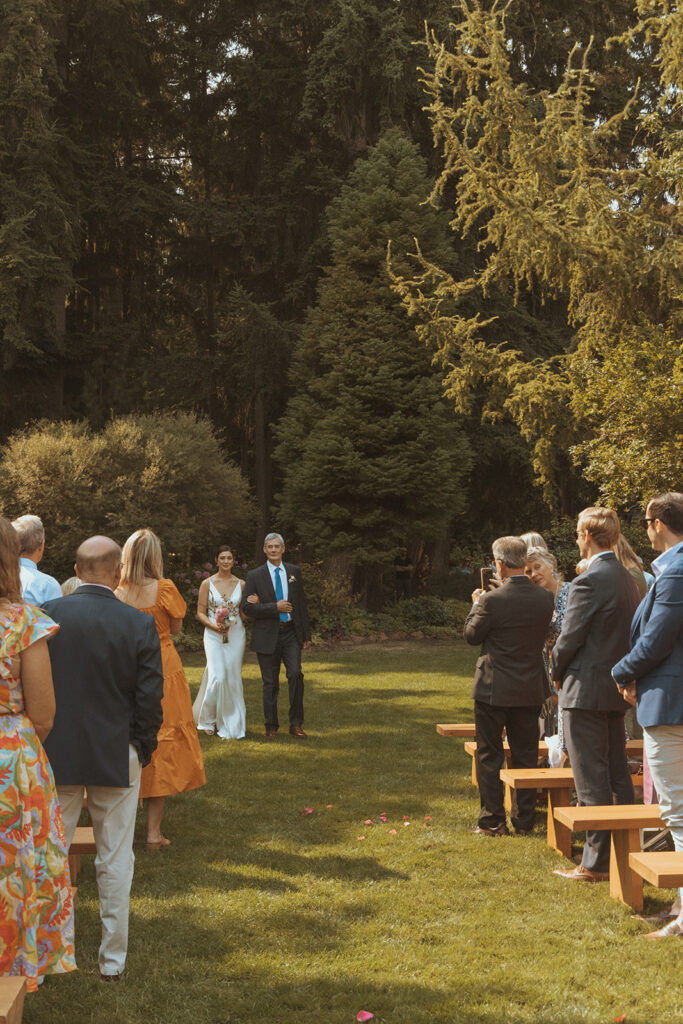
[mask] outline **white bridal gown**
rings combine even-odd
[[[229,626],[228,642],[224,643],[221,633],[205,628],[204,634],[204,645],[207,662],[201,685],[193,706],[193,716],[198,730],[217,733],[223,739],[244,738],[246,729],[246,712],[243,694],[242,675],[242,665],[246,642],[246,636],[244,624],[238,613],[236,621]],[[207,616],[215,625],[217,612],[228,604],[210,580]],[[239,582],[228,598],[239,606],[241,602],[241,586]]]

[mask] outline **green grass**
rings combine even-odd
[[[98,981],[97,952],[100,930],[92,858],[84,858],[76,917],[78,972],[48,979],[39,993],[26,999],[26,1024],[257,1024],[351,1024],[361,1008],[374,1013],[377,1024],[492,1024],[502,1022],[609,1022],[626,1012],[628,1024],[680,1020],[679,967],[683,946],[676,940],[650,944],[637,937],[647,928],[630,918],[629,909],[610,899],[606,885],[581,887],[552,876],[561,859],[546,847],[542,813],[534,837],[488,840],[470,834],[479,807],[461,741],[436,736],[436,721],[471,721],[470,681],[476,654],[459,643],[406,643],[310,653],[306,661],[306,742],[293,740],[283,728],[275,742],[263,739],[259,673],[252,655],[244,666],[249,735],[237,743],[202,737],[208,781],[205,789],[169,799],[163,828],[174,844],[168,851],[147,855],[139,841],[132,895],[128,965],[121,984],[104,986]],[[195,691],[201,674],[201,658],[187,658],[188,676]],[[650,906],[662,907],[668,894],[646,887]],[[144,817],[139,815],[137,836],[144,839]],[[286,693],[281,693],[280,710],[286,722]]]

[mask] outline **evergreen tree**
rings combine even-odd
[[[279,444],[276,455],[285,477],[279,504],[281,521],[289,533],[293,529],[320,554],[344,554],[361,569],[368,598],[374,604],[382,572],[402,541],[432,537],[463,508],[463,482],[470,465],[468,446],[441,396],[439,378],[404,317],[385,269],[385,252],[389,240],[401,267],[414,236],[420,236],[426,251],[448,259],[444,241],[447,227],[442,215],[422,203],[430,187],[425,164],[414,144],[398,129],[390,129],[354,167],[338,198],[330,205],[327,222],[333,260],[319,288],[317,304],[310,310],[295,352],[291,380],[294,395],[276,431]]]

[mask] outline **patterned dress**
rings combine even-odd
[[[19,654],[37,641],[54,633],[58,627],[38,609],[30,605],[0,605],[0,975],[26,976],[28,991],[36,991],[40,976],[75,970],[73,901],[69,875],[65,835],[51,767],[34,727],[24,710],[23,694],[17,661]]]
[[[546,670],[549,680],[551,680],[550,664],[552,649],[561,632],[563,620],[565,615],[570,582],[563,582],[556,595],[553,615],[549,625],[543,653]],[[554,722],[551,726],[547,719],[546,730],[546,735],[551,735],[556,731],[558,735],[561,749],[565,751],[562,715],[556,707],[552,717]],[[555,692],[551,682],[551,688]]]

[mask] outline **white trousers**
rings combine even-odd
[[[683,725],[668,726],[663,725],[644,728],[644,747],[652,778],[658,795],[662,818],[670,829],[676,851],[683,851]],[[679,899],[683,899],[683,887],[679,892]]]
[[[127,959],[129,902],[134,868],[133,842],[140,781],[141,768],[136,749],[131,745],[129,749],[129,788],[87,786],[87,807],[92,820],[96,846],[95,868],[99,895],[102,936],[99,952],[99,968],[102,975],[122,974]],[[58,786],[57,790],[66,834],[67,846],[71,845],[82,807],[85,786]]]

